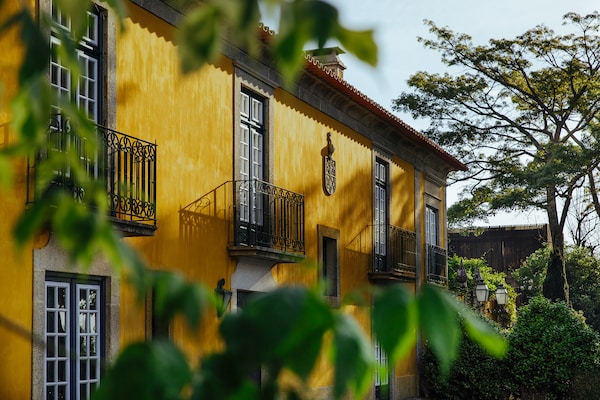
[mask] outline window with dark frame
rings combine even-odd
[[[339,297],[338,288],[338,261],[337,246],[338,248],[337,240],[333,238],[324,236],[321,243],[323,251],[323,262],[322,269],[323,279],[325,283],[325,295],[331,297]]]
[[[170,324],[167,318],[164,317],[157,314],[156,309],[156,294],[153,288],[151,295],[150,329],[151,337],[152,339],[169,338],[170,332]]]
[[[99,278],[47,274],[45,285],[45,305],[44,338],[46,345],[44,356],[44,398],[48,400],[69,399],[89,399],[92,393],[99,384],[101,375],[101,361],[104,357],[104,317],[105,313],[104,298],[104,281]]]
[[[387,271],[387,265],[388,211],[389,206],[388,201],[388,164],[377,157],[375,161],[374,186],[374,264],[374,271]]]
[[[50,118],[50,128],[48,134],[49,151],[61,153],[72,151],[76,153],[80,164],[86,172],[87,176],[94,180],[102,178],[104,159],[105,155],[101,140],[97,140],[100,145],[95,149],[87,143],[89,139],[72,131],[70,121],[62,115],[62,101],[68,101],[74,103],[95,124],[103,124],[102,104],[104,96],[103,91],[104,85],[103,81],[104,59],[103,55],[104,21],[105,11],[93,3],[91,8],[87,13],[87,28],[81,40],[77,43],[76,54],[79,66],[77,77],[71,70],[65,61],[61,59],[59,48],[64,45],[63,41],[72,36],[71,20],[53,5],[51,6],[52,24],[50,35],[50,43],[52,51],[49,67],[50,84],[56,103],[52,104],[52,114]],[[67,165],[64,169],[55,171],[56,178],[54,183],[73,191],[77,197],[83,196],[81,189],[74,186],[70,169]],[[98,131],[93,133],[98,136]]]
[[[323,295],[329,298],[334,306],[339,305],[340,289],[340,261],[339,246],[340,234],[339,230],[333,228],[318,224],[317,229],[318,242],[319,246],[318,248],[319,276],[324,285],[323,290]]]
[[[103,59],[102,55],[103,21],[103,10],[93,3],[91,10],[87,12],[88,20],[87,29],[77,47],[77,58],[79,62],[79,74],[77,81],[71,71],[62,61],[58,49],[61,45],[61,37],[71,36],[71,21],[59,11],[56,7],[52,6],[52,20],[54,24],[51,31],[51,39],[52,57],[50,63],[50,77],[51,87],[57,100],[62,99],[75,102],[81,111],[85,111],[90,119],[96,123],[102,123],[102,110],[101,106],[102,98],[101,94],[103,85],[102,81]],[[55,113],[60,113],[60,106],[56,103],[53,107]]]

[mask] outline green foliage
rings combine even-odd
[[[374,300],[373,321],[373,329],[377,337],[380,344],[391,359],[398,359],[402,353],[403,355],[415,345],[415,334],[418,322],[418,306],[414,298],[405,290],[400,287],[393,287],[388,290],[375,296]]]
[[[591,377],[599,372],[600,350],[600,338],[596,332],[585,324],[584,319],[576,312],[563,303],[553,303],[542,297],[535,297],[529,305],[520,309],[518,321],[511,331],[507,332],[508,351],[505,358],[497,359],[482,351],[467,334],[466,325],[461,324],[463,338],[458,350],[458,355],[446,374],[439,364],[439,360],[432,355],[431,348],[428,342],[423,354],[425,389],[430,397],[443,399],[482,399],[537,398],[551,399],[572,398],[590,398],[585,393],[596,394],[597,388],[590,388],[582,381],[582,377]],[[485,318],[481,317],[480,322],[494,329]]]
[[[364,397],[370,387],[371,379],[375,365],[373,358],[371,356],[371,346],[369,342],[361,338],[360,334],[361,330],[356,321],[347,315],[343,314],[339,314],[334,332],[334,363],[335,371],[334,394],[335,398],[342,398],[349,388],[358,397]]]
[[[516,320],[516,302],[517,294],[513,287],[506,282],[506,274],[501,272],[497,272],[487,265],[486,261],[482,258],[470,259],[462,259],[456,255],[454,255],[448,259],[449,289],[461,297],[466,304],[476,304],[473,295],[475,287],[474,275],[476,270],[478,270],[483,280],[488,286],[490,294],[488,304],[491,308],[485,307],[490,317],[499,324],[504,327],[509,327],[513,325]],[[508,292],[508,300],[506,305],[500,307],[495,301],[495,292],[500,285],[504,286]],[[466,272],[467,276],[466,286],[460,285],[457,281],[457,276],[461,261]]]
[[[183,315],[189,327],[193,329],[198,329],[204,310],[208,304],[212,303],[216,304],[204,286],[194,283],[186,282],[182,276],[175,272],[157,271],[153,271],[150,275],[154,305],[154,311],[157,318],[164,321],[170,321],[179,313]]]
[[[457,358],[452,364],[450,370],[445,373],[440,367],[439,361],[434,357],[428,342],[423,353],[424,379],[424,390],[429,397],[452,400],[466,399],[491,400],[506,398],[507,388],[505,362],[501,359],[496,358],[487,353],[475,342],[468,336],[464,323],[460,323],[462,340],[458,350]],[[481,323],[486,325],[492,330],[496,330],[485,317],[478,317]]]
[[[509,347],[507,359],[511,375],[511,383],[515,392],[524,395],[530,393],[546,394],[548,398],[563,398],[568,392],[576,372],[590,370],[597,367],[600,360],[599,346],[600,342],[598,334],[586,325],[582,316],[561,302],[553,303],[542,297],[535,297],[529,304],[520,309],[518,321],[509,337]]]
[[[171,342],[166,340],[156,340],[151,342],[137,343],[128,346],[122,351],[114,365],[110,368],[107,374],[103,379],[100,388],[94,393],[93,400],[134,399],[158,399],[173,400],[180,399],[183,388],[188,385],[192,377],[192,373],[185,357],[181,350]],[[128,384],[122,384],[125,379]]]
[[[371,342],[351,316],[329,306],[316,290],[299,287],[282,287],[273,291],[252,297],[243,309],[225,316],[220,326],[220,332],[224,342],[223,349],[205,357],[196,369],[192,369],[174,344],[167,341],[152,343],[135,343],[126,348],[101,384],[98,398],[124,399],[136,392],[146,376],[158,385],[163,385],[169,374],[156,377],[164,366],[178,374],[178,378],[159,389],[152,386],[138,391],[154,390],[158,399],[170,399],[174,393],[190,390],[189,398],[250,399],[275,399],[284,394],[301,398],[308,378],[323,351],[323,342],[331,337],[331,365],[334,370],[334,399],[350,396],[361,398],[369,390],[375,364],[371,350]],[[389,353],[391,366],[409,352],[416,341],[417,320],[422,320],[421,326],[429,343],[434,343],[431,352],[439,360],[436,364],[443,371],[448,371],[460,340],[459,319],[473,342],[490,357],[504,355],[507,343],[495,329],[467,311],[443,290],[432,286],[426,286],[423,294],[415,298],[403,287],[392,287],[375,294],[376,311],[373,315],[373,323],[382,334],[376,337]],[[162,309],[169,313],[177,311],[187,317],[186,306],[194,298],[184,289],[194,285],[163,272],[153,274],[150,284]],[[281,377],[283,373],[294,374],[303,385],[296,387],[281,387]],[[410,315],[414,322],[409,331],[394,325],[404,318],[397,319],[397,314]],[[266,371],[260,385],[252,378],[252,371]],[[203,312],[207,305],[206,298],[199,296],[199,313]],[[391,333],[380,329],[387,321],[392,321]],[[447,330],[451,326],[456,327],[458,335],[449,337]],[[158,355],[169,353],[164,364],[160,364]],[[139,369],[128,372],[137,362]],[[188,318],[188,324],[196,320]]]
[[[306,43],[315,42],[319,49],[325,47],[328,40],[334,39],[338,41],[344,49],[353,54],[359,59],[373,66],[377,64],[377,49],[373,37],[373,31],[356,31],[345,28],[338,22],[338,13],[336,8],[324,1],[317,0],[313,1],[294,0],[282,3],[280,24],[278,30],[279,34],[275,39],[274,48],[279,57],[276,61],[280,69],[291,71],[291,77],[297,77],[304,65],[304,58],[302,54],[303,47]]]
[[[280,6],[280,18],[276,36],[272,38],[272,49],[270,53],[282,75],[284,84],[289,87],[299,76],[305,64],[303,50],[306,43],[316,43],[319,48],[323,48],[329,40],[336,40],[349,52],[353,54],[359,59],[371,65],[377,65],[377,47],[373,38],[373,31],[357,31],[349,29],[340,24],[337,9],[325,1],[317,0],[297,0],[289,1],[267,0],[271,8]],[[179,52],[184,72],[192,72],[208,62],[215,61],[222,48],[223,37],[228,37],[255,56],[259,55],[264,46],[257,28],[261,18],[259,0],[209,0],[201,4],[187,12],[181,23],[178,36]]]
[[[565,264],[569,288],[571,305],[576,310],[582,311],[588,325],[592,326],[596,331],[600,331],[600,260],[592,254],[591,249],[575,246],[569,246],[565,252]],[[520,268],[513,272],[513,277],[518,283],[525,299],[541,294],[543,281],[550,258],[550,246],[548,246],[536,251],[525,260]]]

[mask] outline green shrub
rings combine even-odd
[[[598,333],[586,324],[582,315],[563,303],[554,303],[540,296],[533,298],[528,305],[520,308],[517,322],[508,334],[508,354],[503,360],[496,359],[486,353],[475,343],[464,334],[456,359],[453,363],[448,374],[442,375],[436,360],[425,345],[422,358],[423,372],[422,389],[428,398],[453,400],[472,399],[484,400],[521,399],[537,399],[550,400],[554,399],[587,400],[599,399],[598,388],[600,368],[600,338]]]
[[[542,297],[534,297],[529,304],[519,310],[518,320],[509,337],[509,348],[506,361],[510,375],[508,379],[516,396],[526,397],[536,393],[536,398],[555,399],[567,398],[574,378],[579,373],[592,370],[597,367],[599,359],[599,336],[595,331],[586,325],[583,317],[562,302],[554,303]]]

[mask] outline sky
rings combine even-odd
[[[584,15],[600,10],[600,2],[596,0],[505,0],[499,1],[475,0],[327,0],[338,8],[341,22],[350,29],[374,29],[379,51],[378,67],[373,68],[359,61],[350,54],[342,54],[342,60],[347,67],[344,73],[344,79],[360,91],[387,109],[391,111],[393,99],[403,92],[411,91],[405,81],[417,71],[444,72],[439,53],[425,48],[417,41],[417,37],[433,38],[423,20],[431,20],[438,26],[450,28],[453,32],[469,34],[475,44],[486,44],[490,38],[512,38],[542,23],[559,33],[565,29],[562,25],[564,13],[574,12]],[[486,223],[478,223],[479,226],[518,225],[547,223],[543,213],[502,214],[491,219]],[[427,126],[427,121],[413,120],[408,114],[393,113],[419,131]],[[450,205],[457,200],[460,188],[449,187],[448,200]]]

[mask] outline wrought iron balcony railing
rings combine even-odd
[[[304,195],[281,188],[260,180],[243,180],[234,182],[236,199],[234,208],[235,220],[234,243],[238,245],[256,246],[275,249],[285,252],[304,253]]]
[[[447,285],[448,280],[447,277],[447,250],[436,245],[427,244],[426,266],[427,276],[427,281],[443,285]]]
[[[260,180],[239,180],[226,182],[182,209],[180,215],[184,228],[192,232],[199,227],[205,225],[210,218],[229,221],[228,238],[230,249],[236,248],[236,253],[246,248],[252,248],[274,253],[286,253],[304,257],[305,251],[304,226],[304,195],[290,191]]]
[[[397,278],[416,279],[416,233],[391,225],[382,225],[374,227],[373,260],[373,273],[386,273],[394,276]]]
[[[69,119],[58,114],[52,116],[47,135],[47,147],[34,159],[29,161],[28,176],[28,202],[35,201],[39,194],[35,189],[37,166],[44,159],[52,156],[51,152],[65,153],[70,152],[69,156],[75,155],[80,166],[89,179],[102,182],[106,187],[109,213],[114,219],[136,223],[156,225],[156,144],[152,143],[97,125],[92,138],[79,135],[72,129]],[[68,164],[63,163],[64,167],[55,168],[50,185],[72,193],[77,200],[85,200],[85,190],[75,179],[75,175]]]

